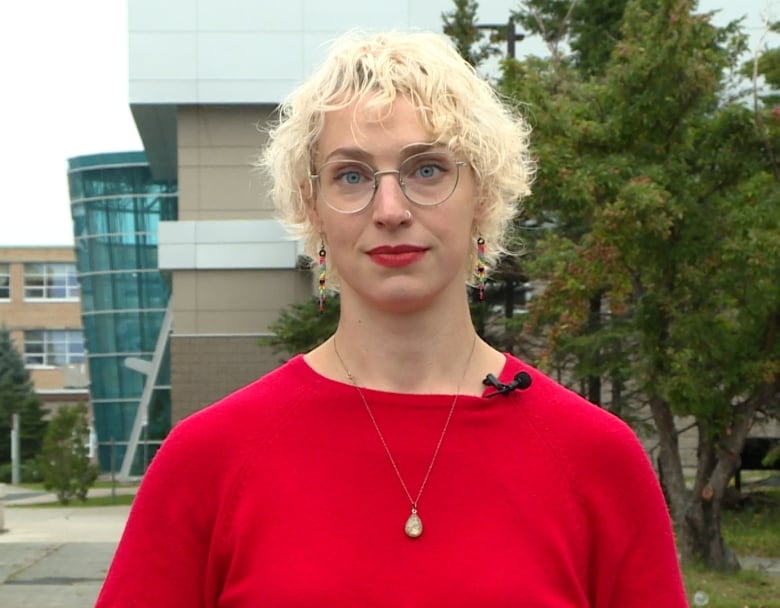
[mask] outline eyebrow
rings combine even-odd
[[[323,158],[323,162],[327,162],[336,157],[359,160],[366,162],[374,159],[374,155],[363,148],[356,146],[345,146],[336,148]],[[439,147],[444,147],[437,142],[433,141],[431,142],[413,142],[402,147],[399,151],[399,157],[408,157],[418,153],[429,151]]]

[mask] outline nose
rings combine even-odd
[[[411,216],[408,209],[409,203],[402,189],[400,182],[400,172],[395,169],[375,172],[376,186],[372,208],[374,222],[381,225],[394,226],[409,222]]]

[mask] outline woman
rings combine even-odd
[[[262,606],[677,607],[686,605],[667,511],[651,466],[634,434],[618,419],[588,403],[514,357],[496,351],[477,336],[470,319],[465,282],[495,262],[519,200],[528,194],[532,173],[526,123],[498,100],[491,88],[438,35],[394,34],[343,37],[322,67],[286,101],[261,164],[271,172],[279,215],[304,239],[312,258],[320,260],[320,281],[340,286],[342,315],[336,333],[324,344],[180,423],[170,435],[146,474],[97,606]]]

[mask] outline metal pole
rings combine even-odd
[[[148,419],[144,421],[143,434],[143,454],[142,471],[145,475],[148,465]]]
[[[507,33],[507,57],[514,59],[515,57],[515,43],[517,34],[516,33],[515,22],[511,17],[508,22]]]
[[[525,34],[517,32],[516,25],[513,19],[510,17],[506,25],[502,24],[477,24],[476,27],[481,30],[493,30],[500,33],[506,28],[507,53],[507,57],[514,59],[516,56],[516,42],[521,41],[525,38]]]
[[[115,440],[112,435],[110,442],[111,451],[110,454],[111,487],[111,500],[112,504],[116,504],[116,488],[115,465]]]
[[[0,533],[5,531],[4,507],[5,495],[5,484],[0,482]]]
[[[18,413],[12,414],[11,435],[11,450],[12,472],[12,485],[20,485],[20,418]]]

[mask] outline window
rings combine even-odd
[[[79,296],[79,285],[77,280],[75,263],[27,263],[24,268],[24,294],[25,300],[77,300]]]
[[[7,263],[0,263],[0,301],[10,299],[10,265]]]
[[[84,362],[85,358],[84,338],[82,330],[26,330],[24,334],[24,353],[25,363],[29,366],[59,366]]]

